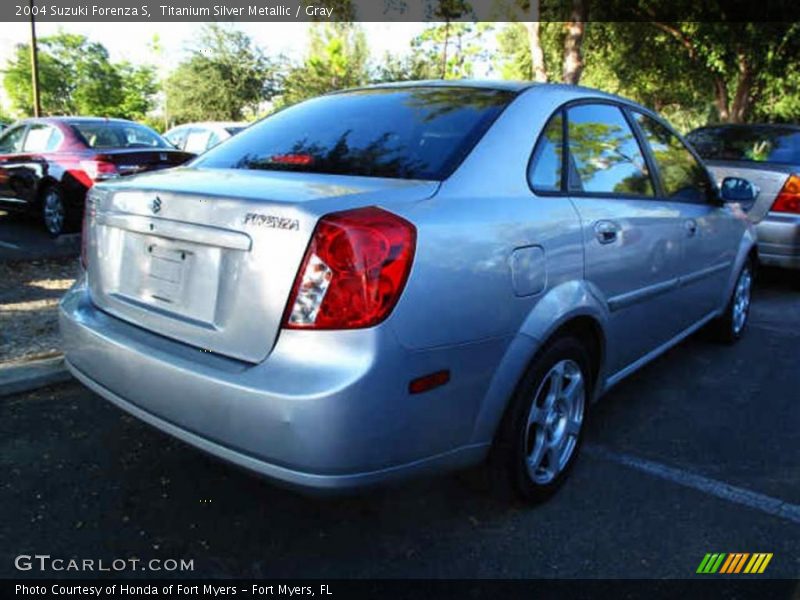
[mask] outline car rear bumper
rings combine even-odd
[[[756,226],[758,240],[759,260],[763,265],[800,269],[800,215],[794,215],[775,213],[769,213],[767,217]]]
[[[478,378],[483,370],[492,368],[483,343],[422,352],[408,352],[395,342],[392,332],[381,327],[347,332],[284,331],[267,361],[253,365],[213,355],[143,330],[100,311],[91,302],[85,286],[80,282],[65,296],[60,305],[60,322],[67,364],[74,376],[94,392],[141,420],[208,453],[255,472],[296,487],[322,491],[359,487],[423,472],[464,467],[481,461],[489,444],[470,442],[479,403],[485,391]],[[448,367],[453,371],[451,383],[423,394],[408,394],[409,379]]]

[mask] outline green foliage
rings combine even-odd
[[[39,40],[39,83],[42,112],[47,115],[66,114],[97,115],[101,116],[138,118],[151,109],[156,88],[155,77],[151,70],[123,63],[115,64],[109,60],[108,52],[103,45],[89,40],[85,36],[62,32]],[[6,66],[3,82],[14,111],[22,115],[33,114],[33,98],[31,76],[30,45],[20,43]]]
[[[708,22],[666,23],[622,23],[597,21],[587,23],[583,49],[586,65],[580,84],[628,97],[656,110],[683,131],[717,120],[759,120],[798,121],[800,113],[800,23],[730,23]],[[494,62],[495,69],[505,79],[531,79],[531,57],[527,32],[523,24],[511,23],[498,32],[497,39],[498,52]],[[549,80],[560,80],[561,54],[564,36],[562,23],[542,23],[540,34]]]
[[[167,110],[171,120],[177,123],[206,120],[239,120],[256,112],[260,103],[269,100],[277,90],[278,76],[276,65],[266,57],[245,33],[217,24],[208,25],[202,30],[198,45],[186,60],[181,62],[166,82]]]
[[[85,36],[61,32],[52,36],[40,38],[38,52],[40,89],[40,99],[43,115],[74,114],[138,118],[151,108],[156,86],[152,70],[132,66],[126,63],[115,64],[110,61],[106,48],[101,44],[89,40]],[[30,50],[29,44],[19,44],[6,66],[3,83],[14,111],[22,115],[33,114]]]
[[[486,50],[481,36],[486,29],[486,26],[462,22],[446,22],[429,26],[419,35],[411,40],[411,61],[419,74],[426,78],[457,79],[474,77],[474,62],[486,58]]]
[[[311,25],[307,54],[303,63],[290,67],[284,81],[284,88],[278,105],[293,104],[309,98],[336,90],[363,85],[369,81],[368,64],[368,47],[363,29],[356,23],[337,22]]]

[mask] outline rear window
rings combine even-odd
[[[456,168],[515,94],[507,91],[469,88],[422,87],[418,88],[361,90],[316,98],[283,110],[248,128],[225,143],[211,150],[194,164],[201,167],[292,171],[412,179],[444,179]]]
[[[73,122],[69,124],[89,147],[97,149],[130,148],[170,148],[169,144],[153,131],[146,127],[135,123],[107,122]]]
[[[726,127],[722,128],[704,128],[693,131],[687,137],[703,159],[713,160],[746,161],[800,164],[800,131],[782,127]]]

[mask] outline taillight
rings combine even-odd
[[[391,312],[400,297],[410,271],[416,244],[416,229],[412,224],[398,216],[376,207],[369,207],[326,215],[317,225],[296,279],[283,325],[292,329],[350,329],[374,326],[384,320]]]
[[[93,182],[101,181],[115,177],[119,175],[119,173],[115,164],[111,162],[103,160],[94,159],[80,161],[80,167],[88,176]]]
[[[800,176],[796,174],[792,174],[788,178],[775,200],[770,210],[776,212],[780,212],[800,214]]]

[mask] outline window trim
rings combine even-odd
[[[585,97],[567,101],[558,107],[545,121],[545,125],[540,132],[529,158],[526,176],[530,190],[537,196],[548,197],[570,197],[583,198],[587,197],[603,199],[640,200],[653,200],[659,198],[659,190],[652,172],[648,173],[654,193],[653,195],[645,196],[638,194],[633,194],[610,192],[588,192],[581,190],[570,190],[568,182],[570,163],[566,169],[564,163],[569,156],[569,125],[568,110],[576,106],[585,105],[608,105],[618,109],[630,127],[625,111],[627,105],[621,102],[605,98]],[[531,164],[541,139],[547,126],[551,120],[558,112],[562,112],[564,132],[562,139],[562,174],[561,189],[557,191],[543,191],[534,189],[529,175],[531,171]],[[648,149],[642,147],[640,139],[636,136],[636,130],[631,126],[632,132],[650,170],[647,155]]]
[[[12,125],[2,132],[2,136],[4,137],[11,132],[17,129],[22,129],[22,136],[20,139],[20,143],[18,151],[7,152],[0,151],[0,155],[18,155],[23,154],[22,150],[24,146],[25,141],[27,137],[27,133],[30,127],[30,123],[25,122],[18,125]]]
[[[525,176],[530,190],[536,197],[565,197],[632,200],[660,201],[699,205],[700,202],[667,197],[664,190],[660,171],[652,155],[652,150],[631,113],[637,112],[656,121],[677,137],[704,170],[710,185],[708,198],[702,205],[715,205],[714,198],[710,196],[717,187],[703,160],[685,139],[667,122],[661,117],[645,107],[624,101],[605,98],[585,97],[567,101],[557,107],[546,119],[533,147],[529,158]],[[647,163],[655,194],[651,196],[642,195],[577,191],[570,191],[568,185],[568,172],[564,164],[569,155],[568,150],[568,141],[569,125],[568,110],[573,107],[587,104],[606,104],[620,109],[633,132]],[[562,142],[562,174],[561,189],[557,191],[535,190],[530,177],[532,162],[541,139],[548,124],[560,111],[562,114],[564,131]]]
[[[34,122],[28,124],[27,129],[24,134],[20,153],[25,155],[42,154],[48,154],[58,152],[65,139],[63,132],[57,127],[51,123],[47,122]],[[59,138],[55,148],[51,150],[47,149],[41,150],[26,150],[25,147],[27,143],[28,137],[31,131],[34,127],[43,127],[51,130],[51,137],[54,131]],[[49,137],[48,139],[48,147],[49,145]]]
[[[563,106],[552,113],[546,120],[534,145],[527,163],[526,170],[526,180],[531,191],[538,196],[558,196],[563,195],[564,190],[567,189],[564,165],[567,147],[566,140],[567,131],[566,116],[566,111]],[[562,117],[561,164],[561,178],[559,190],[551,190],[537,189],[534,185],[532,177],[532,168],[535,162],[538,158],[537,154],[544,139],[544,135],[550,124],[558,116]]]
[[[685,204],[706,206],[707,205],[714,205],[716,186],[715,182],[703,160],[689,143],[672,127],[664,120],[656,115],[651,114],[635,107],[627,107],[627,110],[631,113],[638,113],[647,118],[651,119],[660,125],[677,138],[684,148],[697,162],[705,174],[708,183],[708,187],[706,191],[706,198],[701,201],[671,197],[667,196],[666,189],[664,186],[662,174],[649,143],[646,144],[648,155],[650,154],[660,190],[659,196],[663,201]],[[645,134],[635,117],[631,114],[631,121],[633,121],[636,129],[644,140]]]

